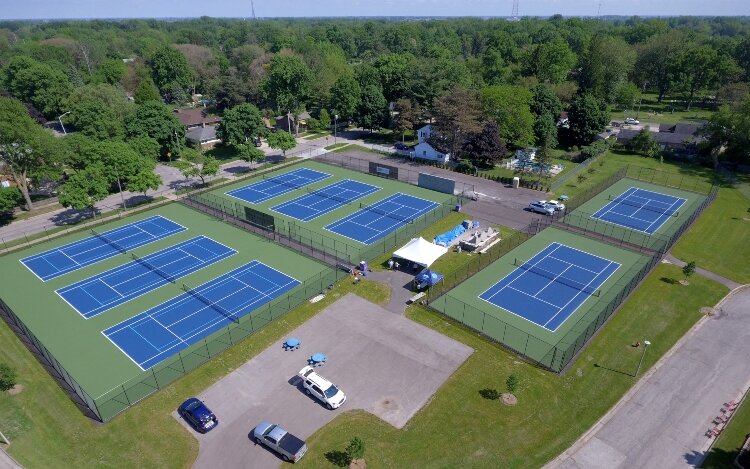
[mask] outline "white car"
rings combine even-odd
[[[331,410],[338,408],[346,402],[346,395],[332,383],[320,375],[315,372],[312,366],[307,366],[300,370],[299,375],[302,380],[306,393],[313,396],[325,404]]]
[[[555,209],[545,203],[537,202],[531,202],[528,207],[530,211],[547,215],[554,215]]]
[[[565,205],[557,200],[551,200],[547,201],[539,201],[540,204],[545,204],[551,207],[556,211],[561,211],[565,209]]]
[[[640,124],[640,123],[637,119],[633,118],[625,118],[624,121],[625,124],[636,125]]]

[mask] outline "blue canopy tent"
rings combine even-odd
[[[440,281],[444,276],[440,274],[429,269],[426,269],[421,272],[415,276],[415,284],[417,291],[434,285]]]

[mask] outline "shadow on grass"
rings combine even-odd
[[[630,377],[634,377],[633,373],[623,371],[610,368],[600,364],[596,363],[594,365],[595,368],[601,368],[601,369],[620,374],[625,375]]]
[[[673,285],[678,284],[679,282],[673,278],[667,277],[661,277],[660,280],[665,283]]]
[[[495,400],[499,398],[500,394],[496,389],[492,389],[487,388],[480,390],[479,393],[484,399],[491,400]]]
[[[339,467],[345,467],[349,465],[351,461],[349,456],[346,452],[337,450],[333,450],[325,453],[324,455],[327,460],[332,464]]]

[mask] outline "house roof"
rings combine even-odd
[[[306,111],[299,114],[298,115],[299,120],[305,120],[310,118],[312,116]],[[287,113],[287,114],[279,116],[276,117],[276,120],[287,119],[287,115],[293,122],[294,120],[294,115],[291,113]]]
[[[216,140],[216,126],[206,126],[204,127],[197,127],[190,130],[186,133],[186,138],[189,140],[198,142],[205,141]]]
[[[660,144],[681,144],[685,142],[693,143],[701,140],[701,137],[696,136],[691,133],[680,133],[665,131],[658,132],[652,132],[651,134],[655,141]],[[623,142],[629,141],[637,135],[641,131],[632,129],[622,129],[617,135],[617,140]]]
[[[681,123],[677,124],[659,124],[659,133],[670,133],[684,135],[693,135],[703,126],[699,124],[686,123]]]
[[[203,108],[188,108],[184,109],[175,109],[174,111],[183,126],[189,126],[207,124],[215,124],[220,122],[221,118],[217,116],[205,116]]]

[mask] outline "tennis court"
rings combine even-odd
[[[413,220],[429,212],[437,207],[438,203],[399,192],[387,198],[368,206],[362,205],[360,210],[344,218],[326,226],[325,229],[354,240],[368,245],[409,223]]]
[[[631,187],[620,195],[609,197],[610,202],[591,216],[594,218],[642,232],[652,234],[659,230],[664,223],[672,217],[678,217],[680,208],[687,202],[685,198],[678,197],[635,187]]]
[[[346,179],[316,190],[308,189],[308,194],[283,203],[272,208],[272,210],[302,221],[309,221],[357,200],[382,188],[350,179]]]
[[[106,337],[142,369],[148,369],[232,322],[237,322],[242,317],[286,292],[298,286],[301,282],[254,259],[249,263],[202,285],[194,289],[183,287],[186,292],[102,332]]]
[[[209,265],[235,254],[235,250],[204,236],[199,236],[141,258],[131,254],[132,261],[55,291],[56,293],[85,318],[90,318],[169,283],[174,283],[178,279]]]
[[[299,168],[299,169],[270,176],[264,176],[264,180],[226,192],[226,194],[252,204],[256,204],[304,187],[331,177],[333,175],[323,172],[317,171],[307,168]]]
[[[154,242],[185,230],[186,228],[164,217],[157,215],[107,231],[99,233],[92,230],[93,235],[78,241],[19,260],[43,282],[117,255],[125,251]]]
[[[622,264],[558,243],[551,243],[530,259],[520,264],[516,269],[486,290],[478,297],[492,304],[553,332],[590,297],[600,295],[599,288]]]

